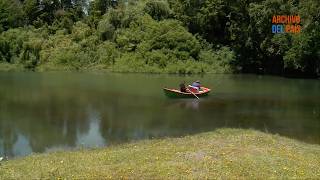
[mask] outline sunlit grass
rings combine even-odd
[[[220,129],[215,131],[181,138],[171,138],[156,140],[148,140],[106,148],[91,150],[85,150],[73,152],[59,152],[47,154],[33,155],[24,158],[3,162],[0,166],[0,179],[18,179],[61,178],[90,179],[98,178],[125,179],[195,179],[218,178],[227,179],[244,178],[249,179],[256,178],[260,179],[269,178],[320,178],[320,146],[308,144],[276,135],[272,135],[252,130],[232,129]]]

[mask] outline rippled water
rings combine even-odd
[[[7,73],[1,72],[0,77],[0,156],[14,157],[27,155],[34,152],[45,152],[83,147],[98,147],[143,139],[180,136],[213,130],[224,127],[257,129],[266,132],[278,134],[310,143],[320,144],[320,80],[289,79],[276,77],[249,75],[216,75],[194,76],[157,75],[141,74],[100,74],[78,73]],[[203,85],[213,89],[209,97],[198,100],[194,99],[169,99],[164,96],[163,87],[177,87],[182,80],[189,82],[196,79],[200,79]]]

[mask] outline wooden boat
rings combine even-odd
[[[163,89],[165,94],[165,95],[171,98],[195,98],[195,96],[190,92],[180,92],[182,91],[175,89],[165,88]],[[193,91],[196,96],[200,97],[207,96],[210,91],[211,91],[210,89],[205,87],[201,87],[202,90],[198,91],[200,92],[195,92]]]

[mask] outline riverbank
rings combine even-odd
[[[195,178],[199,179],[203,179],[211,177],[220,178],[311,178],[320,177],[320,146],[308,144],[276,135],[272,135],[252,130],[230,129],[220,129],[215,131],[181,138],[171,138],[156,140],[148,140],[101,149],[89,150],[83,150],[71,152],[58,152],[47,154],[33,155],[1,163],[0,170],[0,179],[20,179],[57,178],[61,177],[66,178],[84,178],[88,179],[97,178],[112,178],[117,179],[121,178],[148,179],[152,178],[159,179],[191,179]]]

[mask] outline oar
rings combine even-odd
[[[188,90],[198,99],[200,98],[196,95],[187,87]]]

